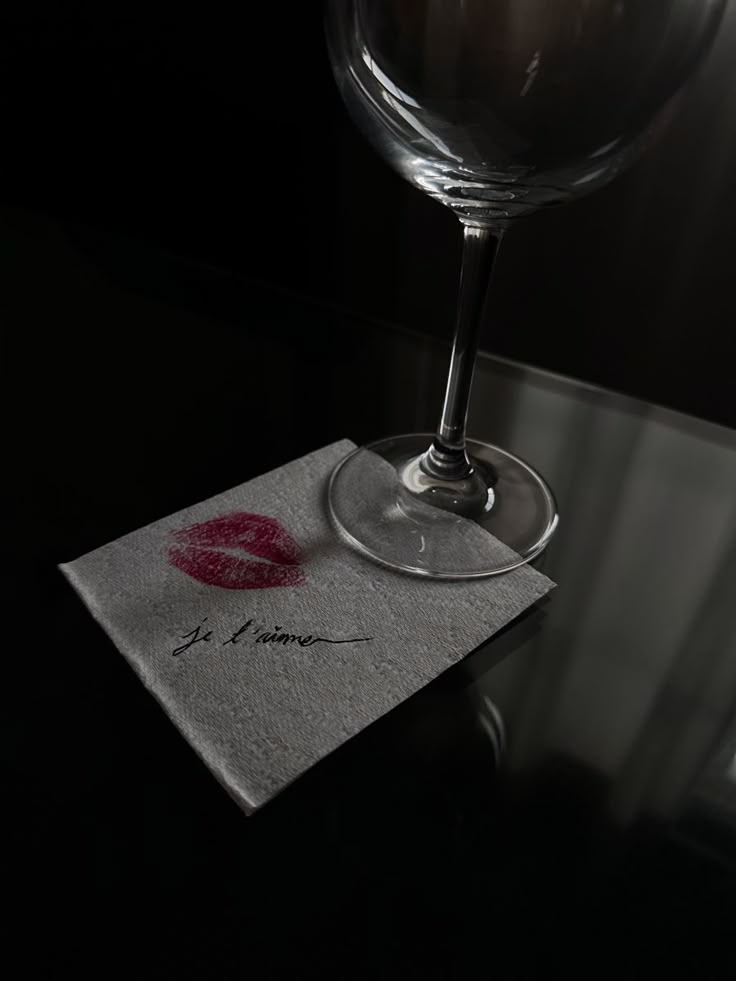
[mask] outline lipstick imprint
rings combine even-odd
[[[301,550],[299,545],[278,520],[267,516],[243,512],[234,512],[172,532],[175,543],[168,548],[168,560],[170,564],[201,583],[228,589],[257,589],[284,586],[300,586],[307,583],[301,568]]]

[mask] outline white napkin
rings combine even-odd
[[[195,750],[247,813],[259,807],[312,765],[469,653],[551,589],[554,583],[528,565],[492,579],[452,582],[412,578],[373,564],[341,543],[328,522],[324,499],[327,480],[336,463],[355,447],[346,439],[150,525],[60,567],[94,615]]]

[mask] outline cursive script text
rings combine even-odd
[[[251,617],[218,646],[235,645],[245,640],[257,644],[274,644],[286,647],[295,645],[301,648],[306,648],[319,644],[340,644],[363,643],[371,641],[373,637],[331,638],[309,633],[303,634],[290,632],[280,625],[276,625],[272,628],[264,628],[255,623]],[[210,641],[213,631],[204,627],[209,618],[205,617],[199,624],[179,638],[185,642],[171,651],[171,656],[178,656],[197,644]]]

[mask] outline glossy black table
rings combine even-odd
[[[318,766],[248,820],[202,766],[61,578],[55,564],[344,435],[360,442],[395,432],[431,429],[441,393],[448,348],[397,329],[369,324],[223,273],[186,264],[133,245],[15,213],[2,222],[4,300],[12,415],[6,459],[12,463],[5,533],[11,602],[7,625],[19,631],[7,655],[3,756],[12,849],[20,870],[14,905],[31,938],[23,949],[28,972],[41,956],[82,976],[108,977],[118,967],[132,977],[543,978],[733,977],[736,896],[736,443],[734,432],[512,363],[482,358],[471,409],[471,435],[508,447],[537,466],[556,490],[562,518],[558,534],[538,565],[559,584],[549,598],[451,671]]]

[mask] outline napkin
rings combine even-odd
[[[329,523],[325,507],[326,484],[335,465],[355,447],[345,439],[127,535],[60,567],[94,616],[213,774],[248,813],[264,804],[306,770],[472,651],[551,589],[554,583],[528,565],[490,579],[454,582],[414,578],[374,564],[343,544]]]

